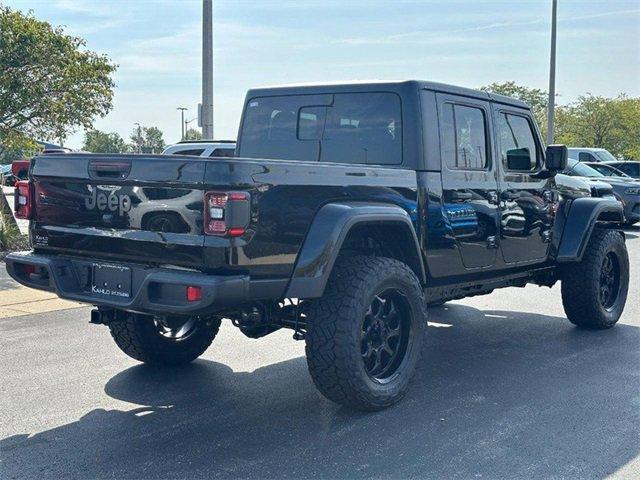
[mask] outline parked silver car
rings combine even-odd
[[[613,188],[614,194],[619,201],[623,204],[625,220],[626,225],[632,225],[640,221],[640,181],[629,177],[605,175],[598,170],[597,166],[604,164],[592,165],[585,162],[580,162],[574,159],[568,159],[567,168],[564,173],[570,176],[577,176],[594,178],[607,183]]]

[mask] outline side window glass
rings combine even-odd
[[[486,132],[486,119],[482,109],[460,105],[444,104],[443,117],[441,127],[441,132],[443,141],[442,154],[444,163],[451,169],[480,170],[488,168],[488,162]]]
[[[579,155],[579,161],[584,162],[590,162],[595,161],[594,157],[589,153],[585,152],[580,152]]]
[[[326,121],[322,138],[321,161],[330,162],[389,165],[402,163],[402,138],[400,97],[392,93],[351,93],[349,94],[335,94],[333,106],[326,108]]]
[[[537,169],[539,154],[531,126],[528,120],[523,116],[501,113],[498,120],[497,132],[500,145],[502,161],[506,170],[517,171],[533,171]]]
[[[235,149],[227,148],[217,148],[213,150],[213,152],[208,156],[213,157],[234,157],[235,155]]]
[[[185,155],[200,156],[204,151],[204,149],[190,149],[186,150],[179,150],[172,153],[174,155]]]

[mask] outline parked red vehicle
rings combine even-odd
[[[30,165],[30,160],[26,159],[18,160],[13,162],[11,170],[13,175],[15,176],[17,180],[23,180],[27,179],[28,172]]]

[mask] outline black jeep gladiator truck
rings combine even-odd
[[[555,175],[566,167],[567,148],[544,145],[528,105],[512,98],[425,81],[407,81],[265,88],[248,91],[234,158],[205,159],[187,156],[72,154],[35,156],[28,181],[17,184],[16,205],[19,216],[30,219],[32,251],[11,254],[5,259],[9,275],[24,285],[54,292],[63,298],[95,305],[90,321],[108,326],[117,345],[133,359],[155,365],[179,365],[198,358],[214,340],[222,319],[228,319],[246,335],[255,339],[284,327],[294,330],[294,339],[305,339],[308,368],[315,384],[328,399],[354,408],[373,410],[389,406],[404,396],[419,359],[429,306],[506,287],[532,283],[549,287],[561,280],[563,304],[569,321],[580,327],[598,329],[613,327],[623,311],[628,291],[629,261],[621,226],[623,206],[613,198],[594,198],[557,185]]]

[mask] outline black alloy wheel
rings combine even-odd
[[[600,301],[603,307],[608,310],[614,305],[618,296],[620,288],[620,268],[617,257],[614,252],[609,252],[604,258],[601,269],[600,278]]]
[[[405,356],[410,337],[411,319],[411,311],[403,294],[396,289],[391,288],[375,295],[365,315],[361,331],[362,338],[361,343],[361,352],[366,372],[372,378],[380,382],[387,380],[397,371]]]

